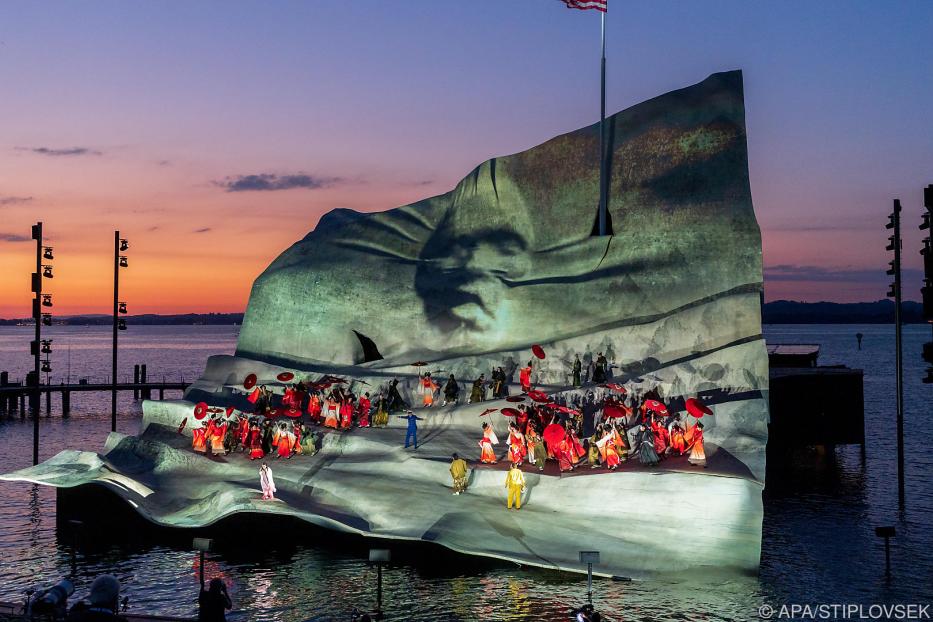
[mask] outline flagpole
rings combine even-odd
[[[605,12],[600,11],[601,21],[601,101],[600,132],[600,193],[598,217],[599,223],[599,236],[607,235],[607,177],[605,157],[605,93],[606,89],[605,84],[606,62],[605,50],[606,46],[605,39]]]

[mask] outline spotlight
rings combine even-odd
[[[895,263],[893,260],[889,262],[890,267],[886,272],[887,275],[892,275],[892,276],[896,274],[896,270],[894,265]]]
[[[892,284],[889,290],[886,295],[889,298],[896,298],[895,285]]]
[[[54,259],[53,254],[53,248],[51,247],[44,247],[44,250],[43,257],[48,260],[52,260]]]
[[[44,360],[41,367],[41,371],[46,373],[50,373],[52,370],[49,360]]]
[[[126,256],[120,256],[119,259],[119,266],[122,267],[128,267],[128,261]]]
[[[44,354],[49,354],[52,352],[51,345],[52,340],[51,339],[47,340],[41,340],[42,345],[41,348],[41,352]]]
[[[128,246],[128,242],[125,238],[120,240],[120,244],[119,251],[124,252],[128,250],[129,244]]]
[[[53,306],[52,299],[52,295],[50,294],[42,294],[42,306],[47,307],[51,307]]]
[[[127,327],[125,319],[121,318],[119,318],[117,326],[118,330],[125,330],[128,328]]]
[[[53,278],[52,267],[51,265],[47,265],[43,264],[43,276],[47,278]]]
[[[44,313],[41,315],[42,319],[42,324],[46,326],[51,326],[52,324],[52,315],[47,313]]]
[[[118,312],[122,314],[124,314],[128,313],[127,308],[127,303],[125,302],[119,302],[118,305]]]
[[[918,229],[925,230],[931,228],[931,213],[927,212],[922,215],[922,222]]]
[[[895,236],[890,236],[889,239],[889,243],[886,248],[886,251],[894,251],[895,249]]]

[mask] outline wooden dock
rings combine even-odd
[[[17,412],[24,417],[28,410],[37,411],[39,404],[33,404],[36,389],[45,396],[45,409],[47,414],[51,413],[52,393],[60,394],[63,417],[69,416],[71,408],[71,394],[77,392],[110,392],[115,388],[120,392],[133,391],[135,399],[152,399],[153,393],[157,393],[159,400],[165,399],[165,391],[185,391],[191,383],[186,381],[162,381],[160,382],[137,382],[119,383],[115,386],[111,383],[94,383],[80,382],[76,384],[42,384],[37,387],[26,386],[21,383],[11,384],[0,384],[0,416],[5,415],[10,416]]]

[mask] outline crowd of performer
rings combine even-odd
[[[543,471],[548,460],[554,461],[562,472],[586,466],[591,469],[602,468],[613,470],[629,460],[636,460],[642,465],[653,466],[670,457],[687,455],[689,464],[706,467],[702,422],[684,424],[679,414],[660,415],[642,407],[633,414],[595,422],[589,435],[584,437],[584,423],[582,413],[566,407],[558,411],[553,404],[531,405],[520,404],[517,408],[518,413],[508,425],[507,437],[502,440],[506,453],[501,457],[496,455],[500,441],[491,423],[482,422],[479,463],[495,464],[502,458],[519,467],[526,464]]]
[[[584,467],[614,470],[631,459],[650,467],[669,457],[688,455],[689,464],[706,467],[702,422],[686,423],[679,415],[647,408],[654,398],[659,397],[656,390],[647,392],[642,402],[628,395],[628,406],[611,396],[596,402],[590,394],[589,403],[569,403],[561,396],[540,403],[522,398],[522,403],[516,403],[502,445],[491,422],[482,422],[477,461],[492,465],[504,459],[520,468],[526,465],[543,471],[547,462],[552,460],[562,472]],[[299,454],[314,455],[320,448],[324,437],[319,428],[338,430],[387,426],[390,417],[398,413],[409,423],[404,446],[417,448],[417,417],[399,391],[397,378],[389,382],[372,397],[367,390],[358,396],[344,386],[347,381],[329,375],[313,383],[301,381],[285,386],[283,395],[276,395],[263,384],[250,389],[247,400],[253,405],[251,413],[228,408],[225,418],[220,409],[192,430],[194,451],[219,456],[241,451],[255,461],[266,458],[287,459]],[[424,408],[432,408],[439,399],[443,406],[459,403],[461,395],[460,385],[452,373],[441,382],[428,373],[419,374],[417,389]],[[506,371],[501,367],[493,368],[490,381],[482,374],[472,382],[468,403],[485,401],[489,392],[493,399],[509,398],[509,382],[515,370]],[[586,372],[586,380],[605,381],[610,366],[601,352]],[[523,396],[532,395],[532,360],[517,370]],[[571,368],[573,385],[581,383],[582,363],[576,356]]]

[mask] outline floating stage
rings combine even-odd
[[[599,125],[564,134],[529,150],[482,163],[448,193],[377,214],[335,210],[321,218],[314,230],[278,257],[254,283],[235,355],[211,357],[203,374],[178,401],[145,401],[142,428],[136,436],[110,435],[103,452],[65,451],[45,463],[1,477],[61,487],[106,486],[154,524],[199,528],[238,513],[286,514],[330,529],[376,538],[433,542],[456,551],[552,569],[586,571],[577,558],[580,550],[600,550],[598,574],[633,577],[713,570],[756,572],[759,564],[768,416],[768,360],[760,326],[761,240],[749,189],[741,72],[726,72],[615,114],[606,121],[611,237],[591,236],[599,198]],[[701,398],[715,414],[703,418],[708,467],[695,467],[676,457],[649,468],[631,460],[615,472],[579,467],[570,473],[524,466],[527,488],[521,510],[506,510],[505,485],[507,418],[498,411],[505,402],[462,403],[474,379],[501,366],[510,378],[531,359],[535,387],[564,399],[600,402],[607,390],[594,384],[571,390],[571,369],[577,355],[587,367],[603,353],[613,380],[639,399],[657,392],[675,413],[687,397]],[[190,431],[196,402],[250,413],[243,381],[251,375],[280,395],[282,371],[312,381],[327,373],[345,378],[352,393],[376,392],[395,377],[404,400],[420,405],[420,369],[433,371],[442,385],[451,373],[461,382],[460,405],[419,409],[418,450],[404,449],[406,420],[392,416],[388,427],[326,432],[319,453],[270,461],[278,491],[274,502],[260,499],[258,464],[240,452],[211,458],[192,451]],[[501,440],[498,465],[477,465],[482,421],[490,421]],[[472,462],[467,493],[452,496],[448,464],[454,451]],[[542,347],[546,358],[533,358],[532,345]],[[591,426],[594,412],[584,410],[584,423]]]

